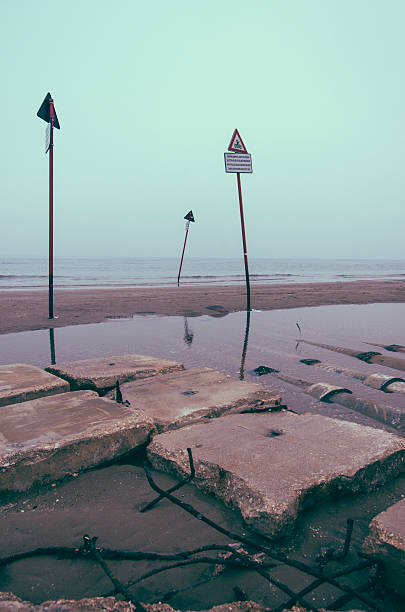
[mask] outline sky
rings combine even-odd
[[[405,194],[405,38],[403,34],[405,3],[399,0],[181,0],[40,0],[0,0],[1,135],[0,152],[0,257],[48,255],[48,157],[45,153],[45,123],[35,115],[48,91],[52,94],[61,129],[55,131],[54,162],[55,256],[98,256],[171,257],[180,255],[185,233],[184,215],[191,209],[197,221],[191,225],[187,246],[188,257],[239,257],[242,247],[236,175],[225,173],[223,156],[236,127],[252,157],[253,173],[241,175],[247,242],[249,257],[300,258],[404,258]]]

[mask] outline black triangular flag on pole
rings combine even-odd
[[[184,218],[185,219],[192,222],[196,222],[195,221],[192,211],[190,210],[186,215]]]
[[[50,123],[50,105],[49,101],[52,99],[50,93],[48,92],[37,113],[37,116],[42,119],[48,123]],[[53,124],[55,128],[60,129],[60,125],[57,117],[55,107],[54,108],[54,120]]]

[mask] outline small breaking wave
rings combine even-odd
[[[9,274],[11,275],[4,274],[0,274],[0,279],[23,279],[21,280],[28,279],[37,279],[48,278],[48,275],[17,275]]]

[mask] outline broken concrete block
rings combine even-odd
[[[371,555],[376,559],[383,562],[384,568],[383,580],[389,588],[391,588],[403,596],[405,596],[405,584],[404,580],[405,570],[405,498],[398,502],[376,516],[371,522],[369,527],[370,531],[363,545],[363,551]]]
[[[364,384],[373,388],[381,390],[387,392],[405,392],[405,380],[402,378],[379,373],[375,373],[365,377]]]
[[[90,359],[56,364],[45,368],[49,372],[58,376],[69,382],[72,390],[87,389],[103,392],[114,385],[117,380],[121,383],[184,369],[184,365],[174,361],[147,356],[130,354],[126,355]]]
[[[156,436],[147,450],[148,457],[155,468],[183,477],[189,472],[187,448],[192,448],[197,477],[191,482],[204,491],[214,495],[239,512],[247,525],[259,533],[273,538],[288,533],[302,510],[329,496],[341,495],[371,489],[405,470],[405,440],[392,434],[356,424],[311,414],[298,415],[287,412],[231,415],[218,418],[207,424],[196,424]]]
[[[0,592],[0,611],[3,612],[90,612],[135,612],[138,608],[132,603],[115,599],[115,597],[95,597],[76,600],[60,599],[52,601],[50,600],[36,605],[26,600],[23,600],[12,593]]]
[[[97,393],[89,391],[78,391],[55,396],[46,397],[3,408],[0,413],[0,491],[23,491],[35,485],[45,484],[118,457],[148,442],[154,429],[153,420],[142,412],[104,398],[99,398]]]
[[[70,390],[69,385],[67,382],[35,366],[27,364],[12,364],[0,366],[0,406],[4,406],[38,398],[40,397],[62,393]]]
[[[157,376],[152,379],[140,380],[123,384],[120,388],[123,400],[129,401],[132,407],[142,410],[154,419],[158,432],[185,426],[191,423],[219,416],[227,412],[239,412],[257,410],[267,410],[281,405],[281,395],[259,384],[238,381],[227,375],[208,368],[199,368]],[[107,396],[115,399],[115,391],[111,391]]]

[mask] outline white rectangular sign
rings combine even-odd
[[[224,153],[225,165],[225,169],[227,173],[252,173],[252,164],[251,155],[247,153],[233,153]]]
[[[50,123],[48,123],[46,127],[46,140],[45,149],[45,153],[47,153],[50,147]]]

